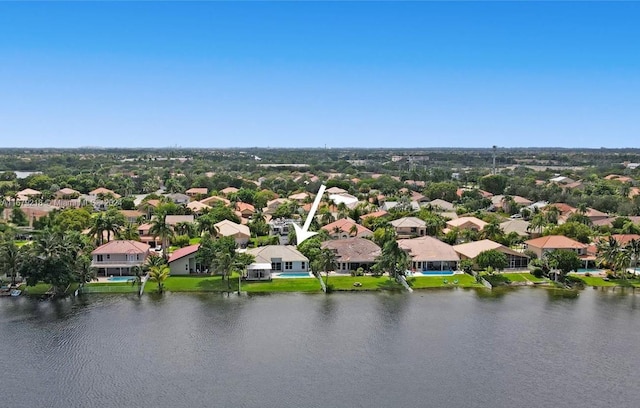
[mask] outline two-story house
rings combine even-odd
[[[131,268],[135,266],[142,267],[148,256],[150,256],[150,246],[141,242],[130,240],[114,240],[98,247],[92,253],[92,261],[91,266],[98,269],[98,275],[107,276],[116,275],[120,276],[125,275],[132,275]]]
[[[427,229],[425,221],[416,217],[403,217],[390,222],[396,233],[398,239],[412,238],[426,235],[426,231]]]

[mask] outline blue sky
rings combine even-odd
[[[82,146],[155,147],[474,147],[640,147],[640,2],[278,2],[85,2],[4,3],[0,3],[0,147],[78,147]]]

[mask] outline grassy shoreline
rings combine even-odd
[[[269,281],[253,282],[239,281],[238,274],[234,273],[228,281],[220,276],[170,276],[164,283],[165,291],[175,293],[213,293],[238,292],[239,286],[242,292],[251,293],[322,293],[321,285],[316,278],[279,278]],[[356,276],[330,275],[328,281],[330,291],[341,292],[404,291],[403,286],[385,276]],[[407,282],[412,289],[417,290],[452,288],[483,288],[484,286],[476,282],[474,277],[467,274],[458,274],[453,276],[433,276],[411,277],[407,278]],[[582,281],[585,287],[640,287],[640,279],[631,279],[626,281],[619,279],[606,280],[600,277],[572,275]],[[530,285],[550,282],[544,278],[537,278],[527,273],[506,273],[501,275],[508,279],[508,284],[503,287]],[[88,283],[85,287],[109,286],[109,293],[132,294],[132,283],[109,282],[111,283]],[[32,287],[28,287],[23,284],[20,288],[26,296],[45,296],[52,286],[41,283]],[[157,284],[151,281],[146,284],[144,293],[157,293]],[[75,284],[68,289],[67,294],[73,293],[79,285]]]

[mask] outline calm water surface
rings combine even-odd
[[[640,407],[640,294],[586,290],[575,297],[561,297],[543,289],[525,289],[500,294],[461,290],[387,294],[277,295],[227,298],[215,295],[166,294],[163,298],[94,295],[80,299],[41,301],[24,298],[0,298],[0,354],[1,360],[0,407],[17,407],[349,407]]]

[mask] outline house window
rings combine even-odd
[[[185,270],[187,270],[188,272],[189,267],[188,269],[188,264],[185,264]]]
[[[272,270],[277,271],[282,271],[282,266],[281,262],[272,262]]]
[[[292,264],[292,262],[285,262],[285,270],[291,270],[293,269]]]
[[[103,260],[103,255],[97,255],[97,262],[103,262],[104,258]]]
[[[106,257],[107,260],[111,259],[110,258],[110,254],[107,254]]]
[[[305,262],[301,262],[301,268],[302,270],[306,270],[306,264]]]

